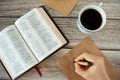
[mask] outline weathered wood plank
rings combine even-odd
[[[69,41],[69,44],[65,47],[71,48],[78,44],[82,38],[85,38],[86,36],[90,36],[95,42],[99,47],[99,48],[104,49],[119,49],[120,51],[120,24],[119,26],[120,20],[107,20],[106,26],[100,31],[93,34],[88,35],[84,34],[80,31],[79,30],[77,27],[76,20],[78,19],[74,18],[54,18],[54,19],[58,25],[59,27],[65,35]],[[0,30],[1,30],[5,27],[9,25],[14,24],[14,23],[17,18],[0,18]]]
[[[54,18],[54,19],[62,31],[70,42],[68,45],[68,47],[73,47],[78,44],[81,39],[87,37],[85,36],[90,36],[95,42],[99,47],[99,48],[104,49],[120,49],[120,25],[119,26],[120,20],[107,20],[107,22],[104,28],[101,30],[95,33],[91,34],[88,35],[84,34],[80,31],[79,30],[77,26],[77,19],[75,18],[70,18],[72,19],[68,18],[63,19],[59,18]]]
[[[40,7],[38,6],[43,6],[44,4],[41,3],[40,0],[28,0],[30,1],[26,0],[0,0],[0,16],[20,16],[24,14],[33,8]],[[108,18],[113,18],[120,19],[120,13],[119,15],[120,11],[120,7],[119,9],[120,5],[120,0],[102,0],[103,4],[104,3],[102,7],[105,11],[107,15]],[[81,9],[82,8],[87,5],[91,4],[95,4],[97,5],[102,1],[100,0],[79,0],[79,1],[73,11],[71,15],[69,16],[76,17],[77,17],[78,13]],[[50,14],[55,17],[61,16],[62,17],[64,16],[62,15],[50,8],[45,5]]]
[[[18,80],[40,80],[38,79],[45,80],[49,80],[47,79],[52,80],[67,80],[65,76],[63,74],[58,68],[56,64],[57,59],[58,60],[69,51],[72,49],[62,49],[60,50],[48,58],[38,65],[38,66],[42,72],[43,76],[41,79],[38,74],[37,75],[37,71],[36,73],[34,69],[33,69],[21,76]],[[119,55],[120,57],[120,51],[108,51],[102,50],[103,53],[108,59],[117,69],[120,73],[120,60]],[[0,74],[2,74],[0,78],[8,79],[8,76],[4,73],[3,73],[4,71],[0,65]]]

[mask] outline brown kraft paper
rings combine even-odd
[[[99,56],[104,58],[105,66],[108,74],[111,79],[112,80],[120,80],[120,76],[119,78],[120,75],[117,71],[111,64],[107,59],[97,47],[93,41],[89,38],[88,37],[84,39],[80,42],[82,43],[80,43],[65,55],[59,60],[58,59],[57,64],[60,69],[65,75],[69,80],[85,80],[84,78],[76,74],[75,71],[74,62],[73,64],[74,59],[80,55],[81,54],[85,52],[86,52],[93,55]]]
[[[52,8],[56,10],[62,14],[66,16],[68,16],[71,12],[75,5],[77,4],[78,0],[42,0],[40,1]]]

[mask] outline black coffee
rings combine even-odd
[[[101,26],[102,20],[100,13],[99,14],[96,10],[92,9],[87,9],[89,10],[84,11],[81,16],[81,22],[84,27],[90,30],[95,30],[99,28]]]

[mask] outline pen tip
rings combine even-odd
[[[88,66],[92,66],[93,64],[94,63],[88,62]]]
[[[73,61],[73,63],[76,63],[76,61]]]

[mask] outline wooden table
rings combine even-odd
[[[29,71],[25,74],[21,76],[18,80],[68,80],[58,68],[56,64],[56,61],[59,59],[70,50],[79,43],[81,39],[85,38],[86,36],[90,36],[90,37],[96,44],[101,50],[103,53],[109,60],[117,69],[120,73],[120,0],[79,0],[79,1],[73,11],[70,16],[66,17],[62,15],[50,8],[43,4],[38,0],[0,0],[0,30],[12,24],[21,16],[30,10],[37,7],[41,6],[41,5],[46,7],[48,11],[57,24],[61,30],[65,35],[69,41],[69,44],[64,47],[54,54],[49,57],[41,63],[38,65],[42,72],[43,76],[44,77],[40,78],[36,71],[33,69]],[[83,7],[89,4],[94,4],[98,5],[101,1],[104,3],[102,7],[105,11],[107,15],[107,22],[105,27],[100,31],[90,35],[83,34],[83,33],[78,30],[76,22],[78,14],[78,13],[81,9]],[[4,70],[1,64],[0,65],[0,80],[9,80],[9,78],[5,71]]]

